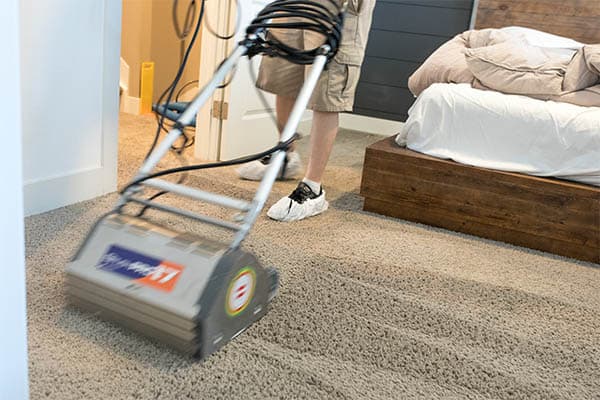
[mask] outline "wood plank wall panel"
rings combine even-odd
[[[477,168],[431,157],[398,147],[391,137],[369,146],[366,153],[361,192],[365,199],[364,210],[475,235],[596,263],[600,263],[600,188],[568,182]]]
[[[480,0],[475,27],[479,29],[488,28],[498,28],[515,25],[528,27],[572,38],[585,43],[600,43],[600,0]]]
[[[468,29],[474,0],[378,0],[374,12],[373,23],[355,101],[354,113],[381,118],[397,120],[406,120],[407,112],[414,100],[408,89],[408,78],[435,49],[458,33]]]

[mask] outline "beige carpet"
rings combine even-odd
[[[473,399],[600,399],[600,270],[597,266],[363,212],[358,192],[364,147],[379,138],[354,132],[341,132],[325,180],[331,208],[325,215],[290,225],[269,221],[263,213],[246,245],[268,265],[278,266],[283,286],[268,315],[207,362],[198,363],[122,329],[65,306],[63,287],[65,265],[94,220],[114,204],[114,194],[33,217],[26,220],[31,397],[59,399]],[[120,171],[121,183],[135,171],[153,133],[153,119],[122,115]],[[237,180],[232,169],[199,174],[188,181],[192,184],[231,195],[250,197],[256,184]],[[277,183],[270,202],[290,193],[296,183]],[[203,228],[186,222],[177,224],[180,228],[199,231]],[[196,211],[222,212],[207,206],[189,206]],[[164,224],[173,224],[173,220],[156,215]]]

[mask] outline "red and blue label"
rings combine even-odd
[[[137,252],[115,245],[111,245],[107,252],[103,255],[100,261],[97,265],[99,269],[117,274],[129,278],[132,282],[164,291],[169,292],[173,290],[183,271],[184,267],[178,264],[141,254]]]

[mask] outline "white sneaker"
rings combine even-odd
[[[236,170],[241,179],[260,181],[263,177],[271,161],[271,156],[267,156],[260,160],[253,161],[243,165]],[[278,176],[277,180],[287,180],[296,178],[302,169],[302,165],[299,154],[296,152],[288,152],[286,155],[286,159]]]
[[[272,219],[284,222],[296,221],[320,214],[328,209],[328,203],[325,199],[325,193],[322,188],[319,194],[314,193],[306,183],[300,182],[297,187],[290,196],[281,199],[268,210],[267,215]]]

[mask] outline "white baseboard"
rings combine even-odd
[[[402,122],[369,117],[352,114],[341,113],[340,116],[340,128],[350,130],[385,136],[391,136],[399,133],[403,124]],[[312,122],[311,116],[307,114],[307,119],[303,119],[298,128],[298,132],[303,136],[309,136]]]
[[[116,190],[116,183],[110,187],[103,187],[105,170],[101,167],[91,169],[78,171],[67,175],[51,177],[33,181],[25,182],[23,189],[24,193],[24,207],[25,215],[28,216],[41,213],[61,207],[94,198]]]
[[[344,113],[340,115],[340,128],[385,136],[391,136],[399,132],[403,124],[402,122],[382,119]]]
[[[123,95],[121,99],[121,111],[125,113],[136,115],[140,115],[140,107],[141,99],[133,96]]]

